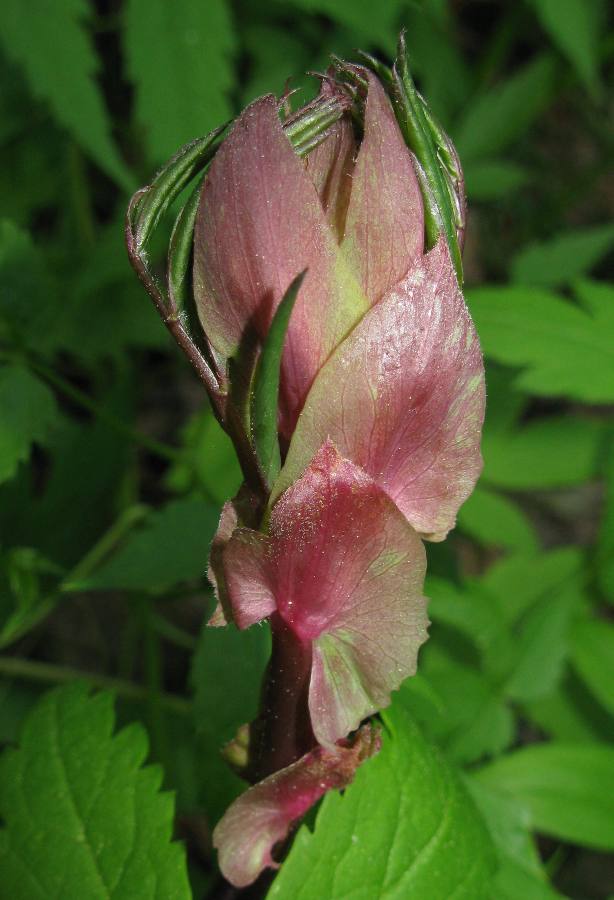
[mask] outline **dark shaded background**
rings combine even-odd
[[[266,638],[200,632],[210,598],[203,572],[220,505],[239,485],[231,448],[211,417],[201,385],[167,335],[127,263],[122,232],[127,199],[180,144],[213,128],[263,91],[282,92],[288,76],[307,100],[317,83],[300,73],[325,69],[330,52],[347,57],[357,45],[390,59],[400,25],[406,25],[413,69],[421,90],[457,144],[466,172],[470,214],[465,259],[468,297],[486,353],[489,403],[483,479],[447,543],[430,548],[432,638],[422,654],[421,673],[408,691],[408,702],[432,740],[468,771],[523,744],[544,741],[593,746],[611,742],[614,734],[614,467],[612,459],[614,386],[613,183],[612,94],[614,38],[601,0],[367,2],[363,0],[212,1],[42,2],[36,12],[18,0],[4,0],[0,14],[0,564],[0,741],[14,742],[25,711],[46,686],[88,672],[96,685],[114,678],[122,721],[141,718],[149,730],[153,756],[165,765],[167,783],[178,792],[179,832],[188,842],[197,897],[211,876],[210,827],[237,787],[218,761],[217,748],[253,710]],[[581,785],[576,830],[560,834],[556,805],[570,802],[555,790],[549,813],[533,818],[545,867],[562,896],[595,900],[614,892],[614,868],[586,825],[604,788],[590,780]],[[528,898],[526,882],[511,880],[498,896]],[[599,844],[614,845],[611,831]]]

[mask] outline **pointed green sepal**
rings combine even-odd
[[[139,252],[145,247],[163,214],[171,203],[175,200],[190,181],[210,162],[219,146],[222,134],[227,127],[227,123],[205,136],[193,141],[181,148],[162,168],[148,187],[138,192],[132,199],[128,213],[129,223],[134,235],[136,248]]]
[[[397,117],[409,147],[417,158],[425,202],[425,228],[428,248],[434,246],[440,233],[444,235],[450,251],[459,283],[463,281],[461,250],[459,238],[464,228],[464,191],[461,171],[457,155],[452,143],[428,109],[424,100],[417,91],[409,70],[408,58],[404,32],[399,39],[398,55],[393,68],[392,98]]]
[[[291,283],[278,307],[265,340],[254,378],[251,406],[251,417],[253,441],[262,472],[268,485],[272,485],[280,470],[281,463],[277,430],[280,375],[280,367],[285,339],[292,311],[306,272],[302,271]]]

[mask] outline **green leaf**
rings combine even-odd
[[[594,0],[533,0],[537,15],[542,25],[549,34],[556,45],[572,64],[590,92],[595,96],[600,86],[598,73],[600,28],[602,24],[600,4]]]
[[[194,658],[190,677],[194,693],[194,713],[198,729],[214,738],[220,746],[233,738],[239,726],[252,721],[257,715],[262,677],[270,655],[270,633],[268,627],[261,625],[240,632],[233,624],[223,627],[210,627],[205,625],[201,631]]]
[[[533,555],[520,554],[498,561],[491,566],[479,582],[481,588],[492,594],[504,619],[510,624],[515,622],[539,600],[548,596],[557,596],[570,582],[577,583],[582,573],[583,559],[581,550],[576,547],[565,547]]]
[[[278,404],[281,362],[287,330],[296,299],[306,273],[302,271],[292,282],[286,291],[276,311],[264,343],[255,373],[251,403],[251,423],[253,438],[258,460],[267,483],[272,485],[280,471],[281,461],[277,431],[278,415]]]
[[[485,483],[504,489],[515,490],[550,489],[579,484],[595,477],[597,473],[604,427],[599,422],[573,418],[568,415],[544,418],[533,422],[513,432],[485,433],[482,446],[485,463],[483,477]]]
[[[610,713],[614,716],[614,625],[609,622],[596,620],[587,620],[576,623],[572,635],[572,660],[574,668],[593,694]]]
[[[458,515],[458,525],[460,530],[485,546],[501,547],[512,550],[531,551],[537,549],[536,535],[529,521],[516,503],[503,495],[485,488],[479,485],[461,508]]]
[[[494,200],[514,193],[528,181],[530,176],[526,169],[514,162],[501,159],[484,159],[486,160],[469,161],[465,169],[465,174],[467,193],[469,200],[482,201]]]
[[[604,403],[614,399],[614,350],[610,335],[613,303],[604,296],[595,300],[587,311],[547,291],[526,287],[484,287],[469,292],[468,302],[486,357],[522,368],[515,385],[528,392],[542,396],[566,396],[594,403]]]
[[[50,390],[24,367],[17,365],[9,365],[0,368],[0,482],[12,477],[15,473],[20,462],[27,460],[33,443],[43,443],[47,440],[50,428],[58,415],[54,396]]]
[[[454,133],[459,154],[464,164],[470,160],[490,158],[504,149],[525,132],[546,106],[551,98],[554,86],[555,67],[550,56],[541,55],[506,81],[485,93],[467,101],[465,105],[466,112]]]
[[[26,719],[19,748],[7,750],[0,761],[0,813],[5,827],[0,833],[0,868],[2,872],[2,895],[17,900],[47,900],[51,897],[77,900],[189,900],[190,894],[183,848],[171,842],[174,804],[171,794],[159,792],[162,775],[157,767],[141,768],[147,753],[147,738],[141,726],[132,725],[113,736],[114,720],[112,697],[106,693],[89,697],[87,687],[78,683],[47,693]]]
[[[26,632],[43,618],[46,612],[52,609],[53,603],[50,594],[57,585],[64,570],[44,557],[37,549],[28,547],[13,547],[0,557],[0,570],[6,577],[8,589],[0,604],[0,647],[4,647]]]
[[[532,285],[553,287],[567,284],[576,278],[589,272],[614,246],[614,225],[609,224],[560,234],[545,242],[532,244],[524,249],[511,260],[511,277],[514,282]]]
[[[499,631],[505,627],[505,619],[495,598],[488,593],[481,591],[479,585],[460,588],[449,581],[438,577],[427,576],[425,592],[429,599],[429,615],[435,621],[453,628],[461,633],[479,649],[484,650],[488,648]]]
[[[614,431],[610,431],[604,446],[605,468],[605,499],[597,543],[596,556],[597,572],[600,586],[610,603],[614,605]]]
[[[614,742],[614,721],[575,674],[569,672],[552,693],[535,701],[523,705],[523,712],[543,733],[561,742],[574,743]]]
[[[232,442],[216,420],[210,408],[206,407],[190,419],[182,431],[182,458],[169,469],[165,481],[170,488],[179,492],[186,492],[192,488],[204,490],[205,494],[220,506],[225,502],[236,495],[242,482],[242,474]]]
[[[83,20],[88,16],[89,8],[85,0],[43,0],[34,14],[18,0],[6,0],[0,6],[0,40],[8,57],[20,65],[24,71],[34,95],[48,103],[56,119],[69,132],[100,167],[121,186],[129,189],[132,185],[132,178],[112,139],[110,123],[103,99],[95,80],[98,69],[98,63],[90,37],[83,25]]]
[[[533,606],[524,618],[515,643],[515,659],[512,672],[506,682],[505,691],[510,698],[517,701],[530,701],[549,694],[560,680],[569,651],[569,636],[571,619],[581,600],[581,593],[573,581],[560,588],[557,592],[545,597]]]
[[[150,158],[155,161],[166,159],[181,145],[210,131],[225,122],[233,114],[228,95],[234,85],[233,56],[236,42],[228,4],[223,0],[176,0],[171,5],[164,0],[129,0],[126,7],[124,46],[129,76],[136,88],[136,111],[139,122],[144,127]]]
[[[480,770],[475,776],[478,782],[515,799],[527,807],[530,813],[532,827],[539,832],[556,837],[562,840],[605,851],[614,849],[614,793],[612,786],[614,767],[614,748],[603,745],[568,745],[552,743],[525,747],[499,759]]]
[[[490,877],[494,867],[494,853],[487,831],[455,772],[436,750],[427,743],[404,711],[397,706],[385,714],[386,729],[380,754],[360,768],[352,785],[341,795],[335,791],[326,797],[318,814],[313,834],[304,825],[298,833],[288,857],[268,894],[268,900],[330,900],[351,896],[355,900],[406,900],[409,896],[427,900],[446,900],[453,896],[458,900],[477,900],[488,897]]]
[[[65,588],[70,591],[123,589],[160,592],[182,582],[203,579],[206,569],[209,546],[218,523],[219,511],[215,506],[198,499],[184,499],[171,502],[148,517],[141,529],[134,531],[120,548],[89,577],[66,584]]]
[[[34,347],[39,351],[47,344],[49,333],[53,328],[57,314],[56,297],[53,284],[50,278],[40,249],[35,246],[29,234],[8,220],[0,220],[0,335],[13,342]]]
[[[549,885],[530,831],[530,812],[514,798],[500,794],[481,784],[470,775],[465,778],[465,782],[488,827],[499,856],[499,866],[493,886],[492,896],[498,900],[553,900],[560,897]]]
[[[324,14],[344,27],[355,30],[358,34],[367,35],[369,39],[384,49],[391,52],[394,48],[394,44],[398,31],[398,19],[401,8],[400,0],[389,0],[375,7],[369,0],[290,0],[290,5],[307,12]]]
[[[430,683],[445,705],[445,715],[440,721],[429,728],[430,733],[444,748],[449,757],[459,764],[468,764],[503,752],[511,743],[514,737],[514,717],[502,698],[498,687],[491,685],[483,674],[475,669],[453,662],[443,662],[436,659],[431,664],[425,654],[423,661],[423,669]]]
[[[255,98],[267,93],[279,93],[291,73],[293,87],[306,88],[312,93],[315,87],[314,79],[302,74],[308,69],[314,69],[313,59],[309,49],[299,33],[295,33],[281,27],[274,27],[274,23],[269,22],[263,23],[248,24],[243,31],[243,43],[249,59],[247,81],[241,85],[241,105],[247,105]]]
[[[206,771],[206,780],[203,788],[208,816],[214,821],[221,817],[228,806],[245,788],[244,783],[231,770],[220,752],[224,744],[233,739],[239,727],[254,720],[258,711],[261,687],[264,673],[270,654],[270,631],[266,625],[258,625],[241,632],[233,625],[220,628],[203,625],[189,676],[194,698],[194,721],[201,740],[200,765]]]

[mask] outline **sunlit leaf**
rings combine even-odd
[[[610,789],[614,767],[614,748],[604,745],[569,745],[552,743],[525,747],[499,759],[480,770],[475,776],[478,782],[500,793],[512,796],[528,808],[531,818],[531,825],[539,832],[585,846],[605,851],[614,849],[614,792]]]
[[[342,795],[328,794],[319,812],[313,834],[304,826],[299,832],[288,857],[268,894],[268,900],[331,900],[350,895],[357,900],[403,900],[414,896],[426,900],[447,900],[452,895],[459,900],[480,900],[489,896],[490,877],[494,867],[493,850],[483,823],[461,785],[455,772],[425,740],[403,710],[397,706],[384,716],[387,728],[381,753],[358,770],[354,783]]]
[[[511,276],[513,281],[524,284],[553,287],[567,284],[574,279],[589,272],[614,246],[614,225],[605,225],[559,234],[545,242],[532,244],[522,250],[511,262]]]
[[[542,396],[567,396],[595,403],[603,403],[614,399],[614,352],[610,334],[612,322],[612,300],[606,296],[595,296],[589,308],[584,309],[547,291],[531,287],[507,286],[479,288],[469,292],[468,304],[476,324],[484,352],[487,357],[522,369],[514,382],[525,391]],[[550,271],[549,265],[543,271]]]
[[[101,694],[89,698],[86,686],[75,684],[46,694],[26,719],[18,748],[7,750],[0,760],[0,813],[4,824],[0,834],[0,860],[3,896],[27,900],[47,900],[56,895],[68,900],[130,900],[137,897],[146,900],[187,900],[191,897],[183,849],[172,842],[173,798],[169,793],[160,793],[161,771],[153,767],[141,768],[147,754],[147,739],[141,726],[133,725],[113,736],[114,719],[111,695]]]

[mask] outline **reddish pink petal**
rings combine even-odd
[[[346,267],[304,163],[295,154],[280,125],[275,98],[268,96],[255,101],[242,113],[216,155],[205,180],[195,227],[194,292],[201,322],[214,349],[226,358],[234,355],[256,337],[260,339],[267,333],[274,311],[294,277],[307,267],[308,271],[292,315],[282,365],[281,400],[284,432],[289,435],[314,377],[324,360],[369,306]]]
[[[229,808],[213,832],[213,843],[219,854],[219,865],[226,879],[239,888],[252,884],[265,867],[277,867],[272,855],[275,845],[286,838],[292,825],[306,813],[328,790],[344,788],[352,781],[355,771],[362,762],[379,750],[379,738],[368,724],[357,735],[351,746],[336,747],[331,751],[318,747],[290,766],[270,776],[246,791]]]
[[[480,439],[485,399],[483,365],[479,344],[455,276],[446,243],[442,240],[416,265],[406,278],[369,312],[323,367],[310,393],[293,438],[286,463],[274,492],[274,498],[296,480],[320,445],[331,437],[342,455],[356,462],[378,482],[419,533],[441,540],[454,524],[457,510],[471,492],[481,470]]]
[[[328,220],[339,243],[343,238],[346,216],[352,188],[352,176],[356,146],[351,123],[348,118],[343,118],[332,127],[329,136],[308,155],[306,162],[307,171],[315,186]]]
[[[357,727],[364,718],[390,702],[390,692],[415,670],[418,647],[426,639],[426,604],[422,592],[426,556],[420,539],[384,492],[358,466],[341,458],[330,442],[320,450],[300,480],[288,489],[271,511],[269,539],[251,532],[235,532],[224,556],[226,582],[236,622],[250,624],[275,600],[278,613],[302,642],[314,642],[314,661],[309,690],[309,706],[313,731],[319,743],[331,745]]]
[[[422,196],[412,160],[383,87],[375,76],[369,74],[369,88],[366,102],[364,135],[352,177],[352,190],[345,228],[345,236],[342,246],[354,270],[360,273],[360,283],[372,304],[403,277],[423,253],[424,235],[424,217]]]
[[[426,562],[422,543],[381,489],[359,467],[341,458],[330,442],[319,451],[301,479],[286,491],[273,509],[271,520],[272,553],[276,561],[275,588],[279,613],[303,640],[314,640],[314,660],[309,695],[309,704],[314,734],[320,743],[331,744],[358,726],[361,720],[390,702],[390,692],[415,671],[418,647],[426,640],[426,603],[422,593]]]
[[[233,620],[241,630],[271,615],[276,610],[276,601],[270,585],[270,576],[267,555],[269,541],[265,535],[248,529],[240,529],[235,532],[224,551],[223,557],[224,563],[225,582],[232,611]]]
[[[257,524],[258,512],[258,500],[246,486],[242,486],[236,497],[231,501],[226,502],[223,507],[217,531],[213,539],[210,551],[207,576],[214,589],[217,606],[208,624],[215,627],[223,626],[234,620],[227,595],[222,559],[224,550],[234,531],[244,525],[254,526]]]

